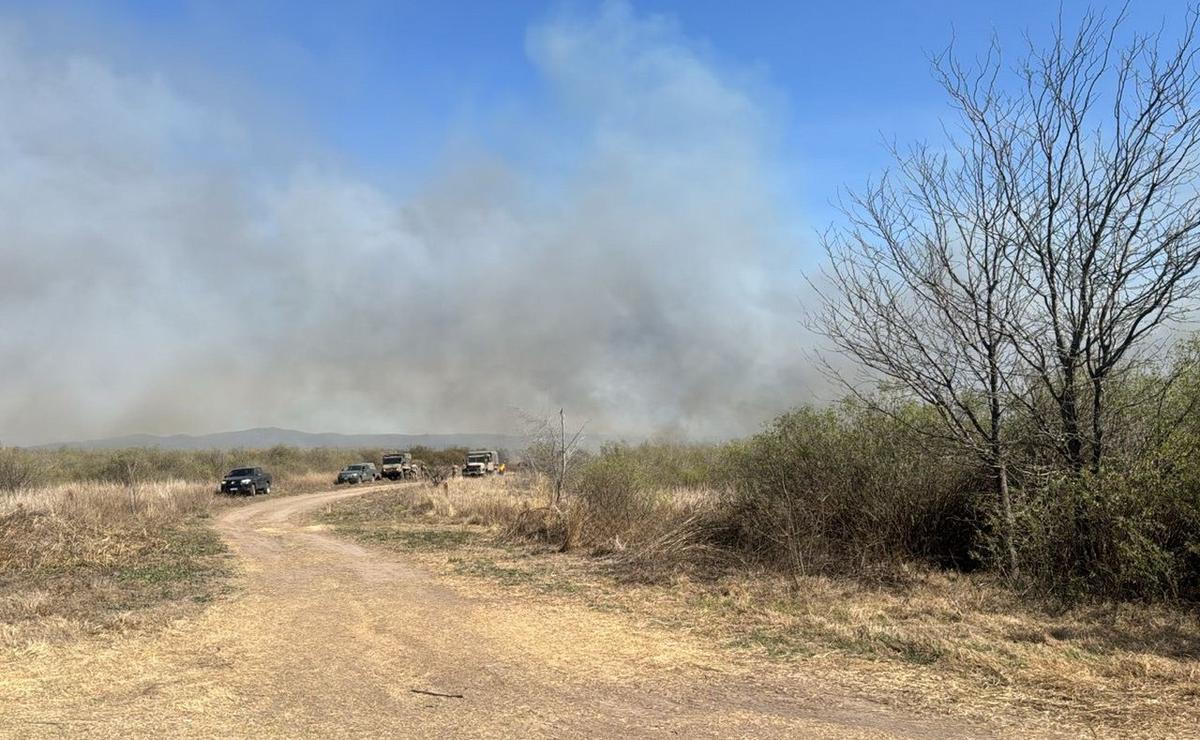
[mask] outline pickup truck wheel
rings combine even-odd
[[[257,487],[253,484],[251,484],[248,494],[249,496],[253,496],[257,495]]]
[[[264,489],[263,492],[264,495],[269,495],[271,492],[271,485],[269,482]]]

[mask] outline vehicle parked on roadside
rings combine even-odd
[[[380,476],[374,464],[369,462],[350,464],[339,472],[335,484],[354,484],[378,480]]]
[[[383,477],[391,480],[408,479],[418,477],[418,467],[413,461],[411,453],[405,452],[391,452],[383,455],[381,473]]]
[[[472,450],[467,453],[462,473],[463,477],[477,477],[496,474],[500,463],[498,452],[491,450]]]
[[[260,493],[267,494],[271,493],[272,476],[260,467],[244,467],[231,470],[223,479],[220,485],[220,492],[230,494],[241,494],[256,495]]]

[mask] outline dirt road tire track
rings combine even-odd
[[[365,549],[304,524],[300,515],[330,502],[380,489],[372,487],[262,500],[224,512],[216,523],[242,566],[237,593],[200,614],[157,632],[46,648],[12,658],[0,682],[0,734],[8,736],[243,737],[349,736],[380,737],[980,737],[980,728],[900,716],[883,708],[834,694],[807,678],[731,659],[728,652],[592,610],[465,595],[394,556]]]

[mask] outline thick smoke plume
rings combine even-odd
[[[666,20],[641,18],[616,4],[594,16],[553,19],[529,30],[526,53],[547,86],[547,98],[525,113],[525,135],[499,152],[466,146],[421,187],[401,197],[348,171],[315,164],[321,157],[260,161],[256,155],[275,135],[227,111],[184,96],[166,78],[118,72],[101,57],[46,52],[18,26],[0,26],[0,364],[0,441],[26,443],[135,432],[203,432],[269,424],[335,431],[511,431],[518,408],[533,412],[565,406],[594,430],[623,435],[669,433],[707,437],[741,434],[813,392],[799,329],[797,248],[789,242],[771,171],[774,116],[755,84],[710,62]]]

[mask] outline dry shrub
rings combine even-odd
[[[45,460],[24,450],[9,448],[0,448],[0,494],[11,494],[26,490],[38,484],[45,475],[48,466]]]
[[[651,580],[695,566],[706,565],[723,554],[711,543],[718,520],[720,495],[713,489],[686,485],[670,485],[674,480],[695,484],[695,471],[713,469],[701,464],[701,448],[645,444],[635,447],[610,444],[583,466],[571,484],[567,501],[554,519],[542,518],[544,533],[558,537],[562,550],[580,548],[607,559],[624,577]],[[716,448],[707,447],[707,458],[715,457]]]
[[[471,479],[463,478],[403,487],[331,505],[322,519],[344,526],[359,527],[368,522],[373,530],[392,531],[405,525],[443,525],[474,526],[492,530],[500,541],[533,543],[561,550],[584,549],[618,567],[622,575],[649,580],[723,555],[710,544],[714,517],[720,497],[713,491],[684,488],[654,489],[632,474],[617,452],[590,461],[567,497],[556,506],[552,482],[545,476],[533,473]]]
[[[525,509],[517,513],[516,518],[505,527],[503,534],[505,540],[526,540],[549,544],[560,544],[568,540],[566,520],[560,509],[552,506],[538,506]]]
[[[639,538],[640,525],[652,524],[654,511],[658,506],[656,499],[638,480],[634,463],[628,456],[618,451],[605,451],[583,469],[572,487],[570,511],[575,541],[568,544],[600,550],[621,548],[620,538],[625,535],[626,545]]]
[[[727,565],[737,560],[736,555],[713,544],[713,515],[709,512],[686,514],[677,508],[669,514],[649,520],[658,526],[643,526],[627,534],[627,542],[615,536],[606,552],[610,563],[615,566],[615,574],[623,579],[650,582],[673,577],[683,572],[714,573],[713,567]],[[594,553],[605,554],[605,548],[595,548]]]
[[[906,425],[850,406],[823,412],[804,409],[780,417],[762,434],[730,445],[684,446],[661,443],[604,446],[574,476],[561,511],[528,513],[517,529],[542,537],[558,538],[564,549],[581,548],[623,564],[632,573],[661,573],[714,562],[749,559],[794,574],[817,573],[887,574],[916,559],[966,569],[973,568],[983,516],[975,507],[976,492],[988,486],[975,467],[949,455],[940,455]],[[910,423],[924,422],[916,413]]]

